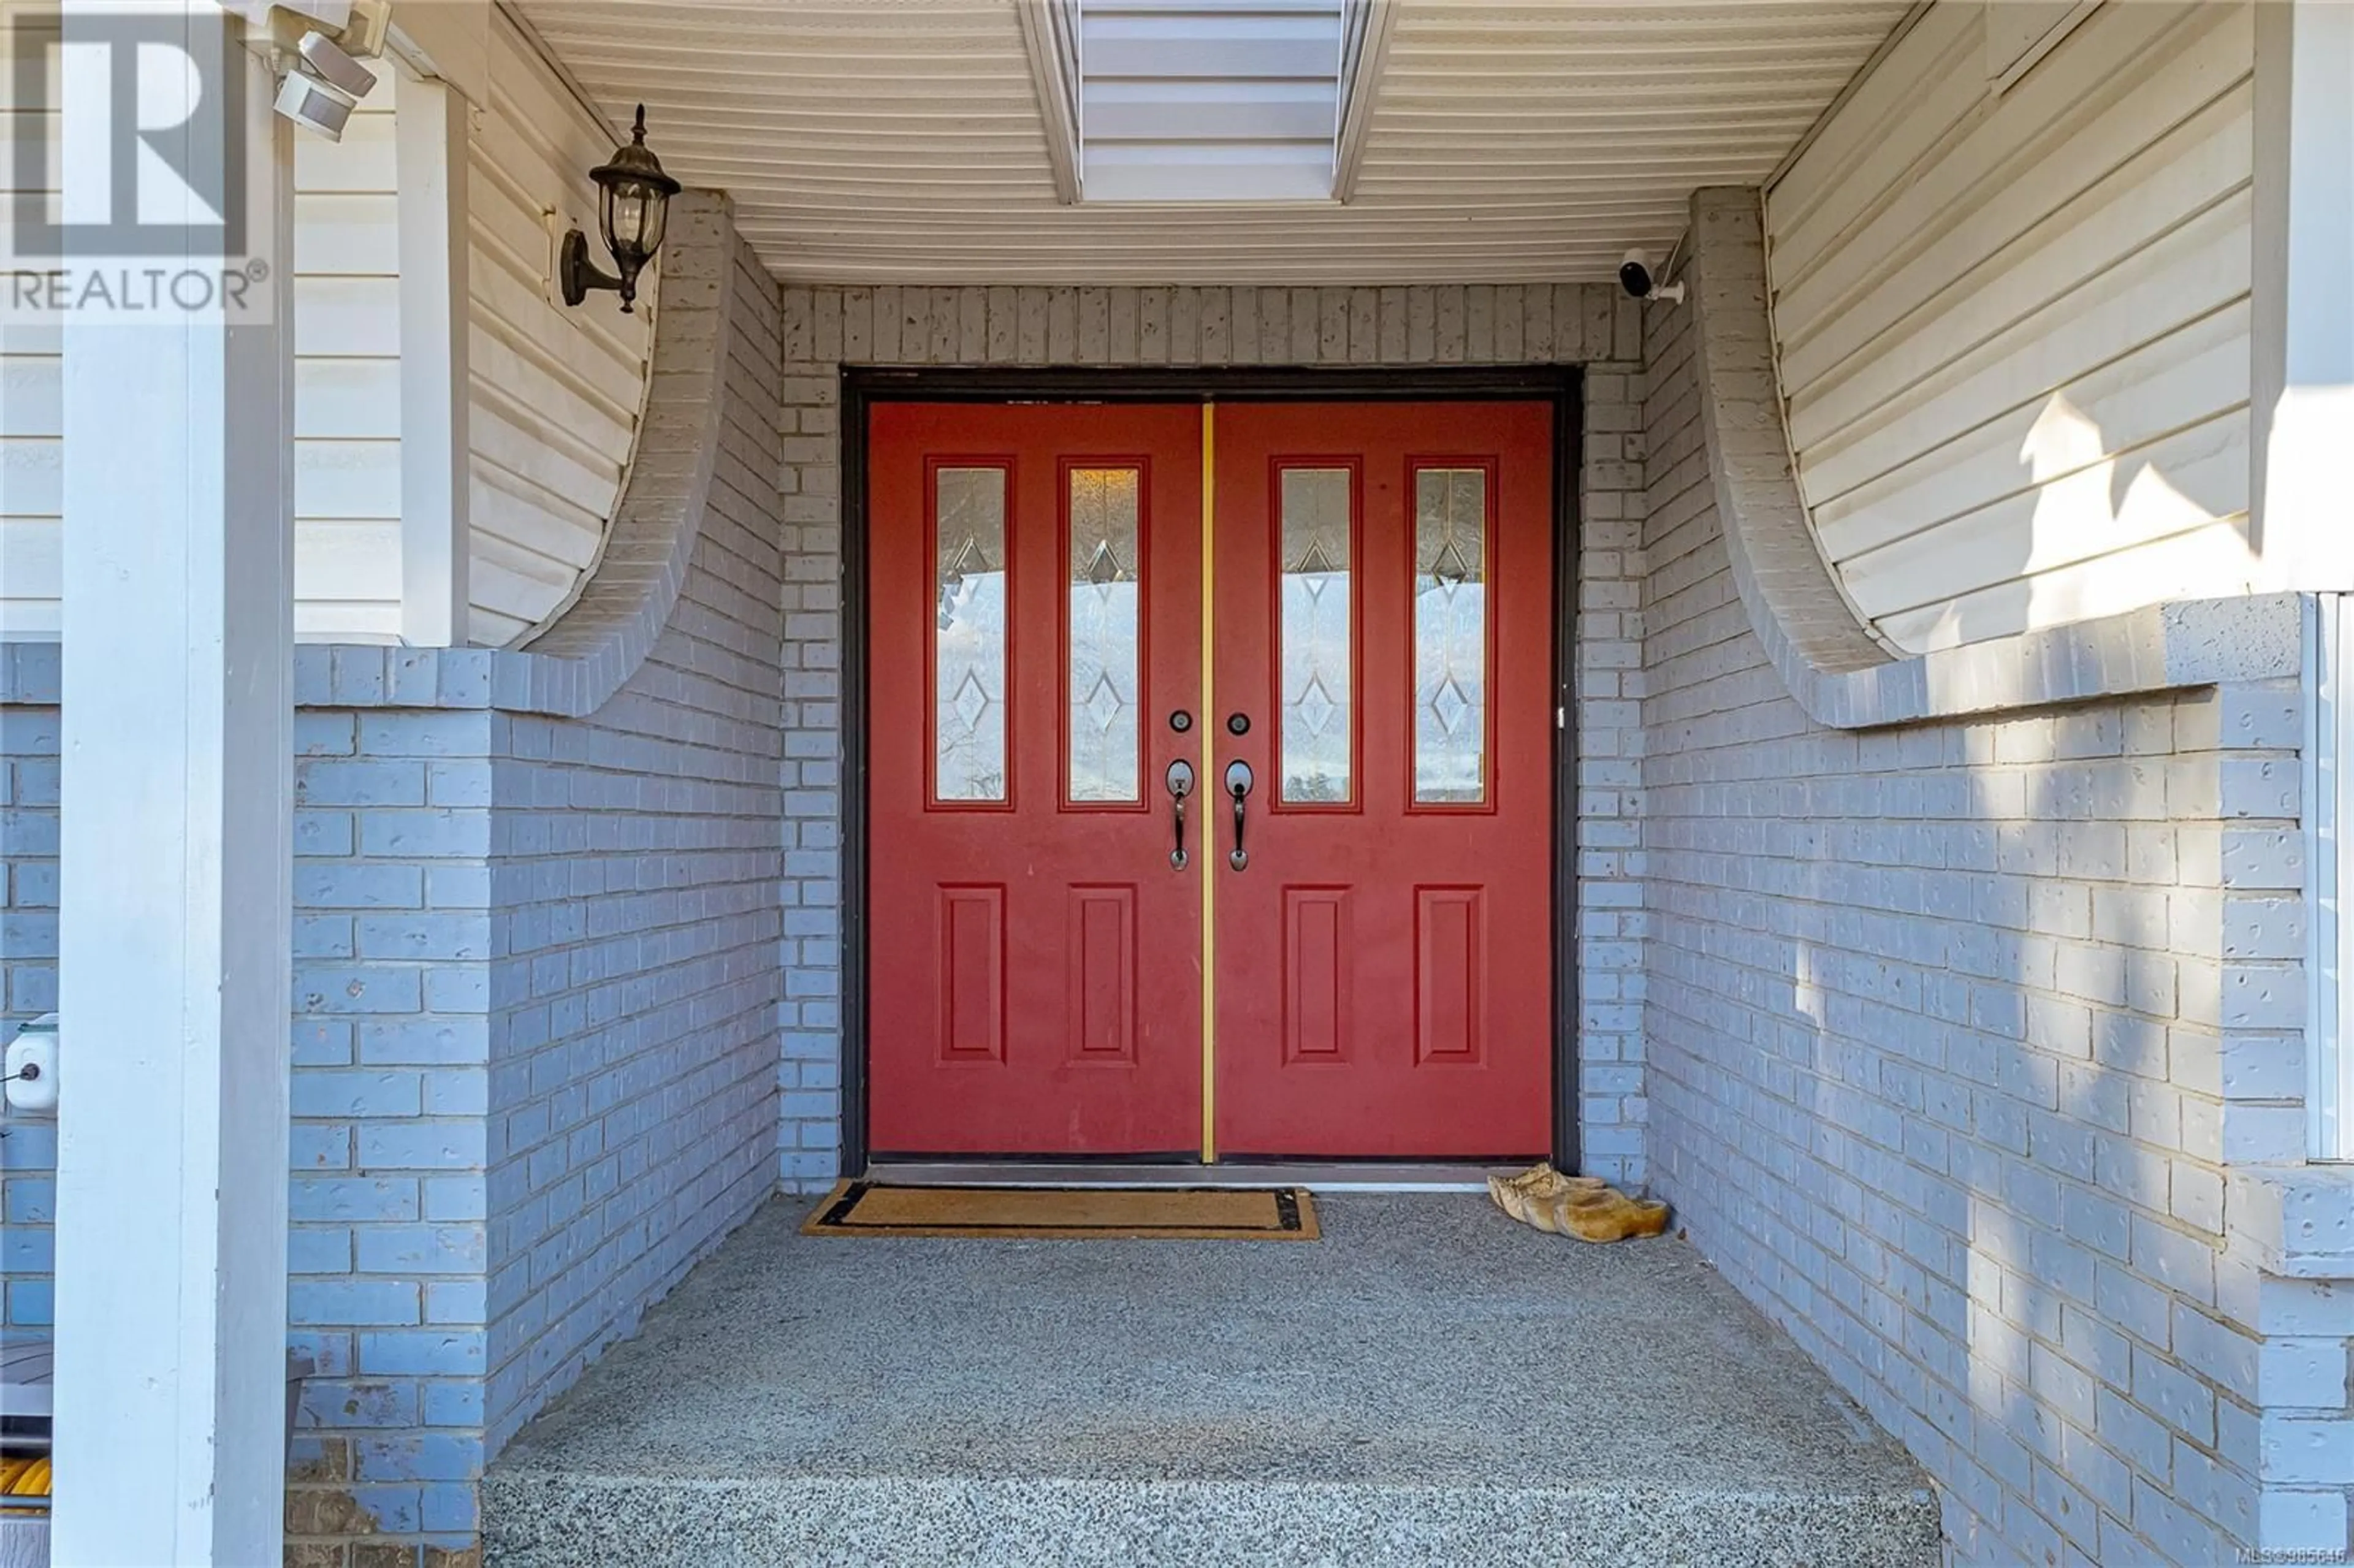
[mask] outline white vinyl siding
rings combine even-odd
[[[546,286],[557,235],[570,225],[590,235],[592,257],[610,268],[596,232],[596,191],[586,171],[610,157],[612,142],[501,12],[492,19],[491,103],[477,121],[472,170],[472,484],[471,639],[477,643],[505,644],[528,632],[568,602],[599,550],[633,450],[645,386],[655,279],[642,278],[636,315],[620,314],[616,295],[598,292],[575,311],[552,302]]]
[[[549,297],[556,238],[567,224],[596,233],[594,191],[586,170],[610,157],[612,141],[503,16],[494,23],[490,107],[476,115],[472,160],[472,483],[471,641],[503,645],[528,633],[571,600],[598,554],[633,452],[647,376],[654,276],[642,278],[638,314],[622,316],[610,292],[567,311]],[[382,83],[355,113],[339,143],[299,132],[295,140],[295,627],[310,641],[398,641],[401,624],[400,390],[394,68],[376,62]],[[58,332],[45,327],[0,329],[0,637],[53,638],[58,633],[61,366]]]
[[[305,638],[387,641],[398,636],[400,582],[397,281],[394,264],[391,70],[385,69],[381,86],[355,111],[341,143],[298,136],[295,148],[296,450],[295,625]],[[0,328],[0,637],[48,639],[60,631],[62,411],[60,332],[51,325]]]
[[[60,632],[58,592],[61,573],[62,408],[60,331],[55,327],[0,326],[0,637],[53,639]]]
[[[53,639],[58,635],[58,587],[61,570],[62,417],[62,337],[58,327],[0,326],[0,637]],[[34,123],[35,110],[17,101],[16,61],[0,54],[0,102],[5,102],[13,143],[38,134],[52,151],[42,189],[53,196],[58,186],[56,159],[59,118],[53,111],[43,115],[46,124]],[[0,0],[0,26],[5,37],[42,7]],[[14,201],[19,192],[13,154],[0,169],[1,200]]]
[[[339,143],[300,133],[294,141],[295,221],[295,631],[305,640],[392,641],[399,638],[401,597],[399,328],[394,120],[396,70],[378,63],[379,84],[354,113]]]
[[[1823,547],[1857,609],[1899,648],[1918,652],[2184,598],[2247,591],[2257,575],[2248,546],[2253,8],[2246,5],[2110,4],[2096,8],[2000,91],[1988,75],[2009,48],[1989,49],[1987,5],[1944,0],[1898,43],[1767,195],[1768,265],[1776,338],[1797,473]]]

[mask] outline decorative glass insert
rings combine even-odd
[[[1006,471],[1000,468],[942,468],[935,472],[936,628],[934,641],[934,798],[942,802],[1000,802],[1008,800]]]
[[[1132,468],[1075,468],[1068,471],[1068,599],[1066,693],[1068,798],[1072,802],[1134,802],[1140,800],[1141,572],[1138,471]]]
[[[1487,473],[1481,469],[1423,469],[1416,474],[1414,800],[1418,803],[1479,803],[1485,799],[1486,681],[1487,677]]]
[[[1280,480],[1280,626],[1279,800],[1288,803],[1323,804],[1349,802],[1352,787],[1352,475],[1350,470],[1301,468],[1282,470]]]

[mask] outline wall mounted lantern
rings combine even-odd
[[[632,313],[638,275],[662,246],[668,200],[682,189],[680,183],[664,173],[655,154],[645,144],[645,111],[642,103],[638,106],[631,143],[617,149],[610,161],[589,171],[600,192],[599,222],[602,238],[618,269],[618,276],[606,274],[589,260],[586,238],[577,228],[565,236],[559,260],[559,281],[566,304],[579,306],[591,290],[618,291],[623,313]]]

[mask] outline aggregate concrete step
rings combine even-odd
[[[493,1462],[482,1494],[486,1568],[813,1563],[1547,1564],[1929,1568],[1940,1559],[1938,1507],[1921,1470],[1686,1245],[1670,1237],[1592,1247],[1516,1226],[1476,1195],[1320,1196],[1324,1238],[1318,1243],[859,1240],[799,1236],[805,1201],[772,1204],[734,1236]]]
[[[486,1568],[572,1568],[593,1563],[643,1568],[728,1568],[805,1563],[967,1564],[1027,1568],[1097,1568],[1101,1565],[1316,1565],[1530,1568],[1540,1563],[1622,1568],[1655,1563],[1712,1568],[1933,1568],[1939,1563],[1939,1510],[1925,1489],[1891,1495],[1824,1489],[1808,1495],[1582,1489],[1536,1486],[1441,1487],[1375,1482],[1125,1481],[894,1477],[684,1480],[498,1474],[485,1489]]]

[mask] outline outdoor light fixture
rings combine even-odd
[[[592,290],[618,291],[623,313],[632,313],[638,275],[659,249],[663,238],[668,199],[683,189],[679,182],[664,174],[657,157],[645,144],[645,110],[639,104],[631,143],[616,151],[610,162],[590,170],[590,176],[600,189],[600,234],[618,268],[618,276],[608,275],[589,261],[585,234],[576,228],[565,235],[559,260],[559,282],[567,306],[578,306]]]

